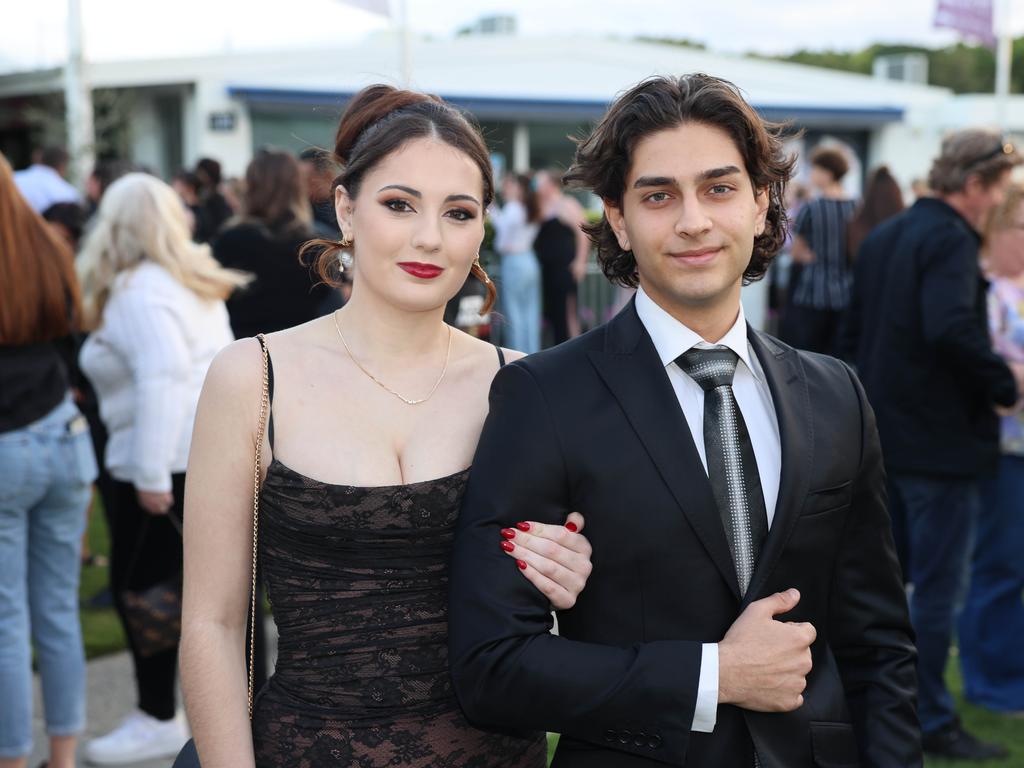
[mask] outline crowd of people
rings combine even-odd
[[[0,768],[23,768],[30,753],[33,650],[41,679],[51,768],[69,768],[85,724],[85,660],[77,614],[83,535],[96,492],[110,533],[110,592],[132,654],[138,704],[115,730],[84,745],[85,759],[100,765],[176,755],[189,737],[174,694],[180,657],[192,724],[206,762],[288,765],[292,755],[339,755],[397,765],[488,756],[480,765],[537,765],[544,746],[533,738],[479,732],[460,711],[447,670],[447,562],[463,494],[482,508],[489,488],[503,489],[495,445],[519,446],[527,470],[564,439],[558,420],[580,407],[593,417],[608,409],[587,387],[545,394],[538,385],[584,348],[563,343],[581,335],[578,290],[596,243],[603,272],[626,289],[638,288],[605,347],[588,351],[609,387],[627,387],[611,358],[631,353],[645,327],[714,482],[712,437],[693,429],[702,365],[666,351],[672,345],[670,302],[655,289],[672,281],[650,261],[658,213],[691,192],[679,178],[647,174],[629,189],[654,188],[636,212],[602,157],[600,126],[564,179],[562,171],[507,174],[498,188],[480,132],[457,111],[433,97],[375,86],[354,98],[340,124],[333,151],[257,150],[242,179],[227,179],[211,157],[175,174],[170,183],[122,160],[99,162],[85,184],[84,196],[66,180],[68,154],[57,147],[40,151],[36,163],[16,173],[0,154]],[[752,184],[765,205],[749,213],[751,264],[734,281],[760,278],[786,239],[788,278],[777,286],[780,339],[795,349],[844,359],[863,384],[865,457],[836,459],[835,468],[868,463],[875,418],[886,487],[857,490],[875,512],[887,491],[889,517],[849,535],[881,558],[898,559],[908,610],[886,584],[864,576],[873,598],[885,593],[883,628],[845,617],[891,650],[895,681],[914,654],[904,646],[903,611],[916,639],[917,717],[926,753],[970,760],[1000,758],[1003,747],[978,740],[961,723],[943,674],[956,641],[967,700],[1001,713],[1024,714],[1024,187],[1010,181],[1022,158],[1000,133],[962,130],[946,139],[918,198],[906,209],[899,183],[884,165],[870,173],[859,201],[846,196],[848,156],[821,146],[807,157],[811,194],[790,203],[788,241],[782,197],[792,165],[738,97],[713,78],[652,81],[646,100],[675,99],[698,117],[649,131],[645,142],[704,125],[686,140],[708,156],[744,156],[715,170],[712,190]],[[501,529],[502,558],[511,555],[526,581],[501,587],[520,636],[536,601],[566,611],[623,574],[605,572],[588,588],[590,541],[581,534],[585,519],[555,503],[528,497],[549,518]],[[739,351],[734,404],[753,430],[753,487],[767,538],[785,468],[763,340]],[[256,497],[271,515],[260,533],[262,577],[283,630],[276,686],[266,686],[261,588],[253,576],[254,635],[248,638],[254,436],[264,369],[266,440],[256,448],[264,489]],[[502,349],[451,329],[443,312],[471,280],[485,292],[484,309],[499,301]],[[741,755],[754,764],[777,748],[749,734],[735,706],[719,712],[719,731],[742,735],[727,749],[700,738],[708,702],[690,706],[697,765],[702,755]],[[707,127],[700,100],[710,92],[749,122],[743,135],[764,135],[760,169],[727,125]],[[823,409],[846,369],[813,355],[805,357]],[[246,643],[253,649],[252,687],[264,692],[253,712],[253,745],[244,724]],[[662,736],[601,726],[602,740],[648,750]],[[574,458],[596,485],[630,464],[611,466],[604,453]],[[827,489],[817,516],[823,528],[861,476]],[[718,213],[681,213],[666,238],[714,227]],[[598,224],[591,221],[564,181],[600,194],[607,207]],[[522,411],[486,422],[491,378]],[[425,263],[400,261],[415,285],[367,255],[399,256],[409,242]],[[559,494],[579,478],[537,471],[531,492]],[[501,709],[480,703],[464,682],[455,681],[475,725]],[[493,281],[480,263],[485,220],[492,224],[497,272]],[[461,616],[473,615],[473,633],[498,620],[471,594]],[[835,400],[837,424],[859,407],[860,383]],[[832,636],[841,664],[863,671],[851,659],[859,638]],[[740,597],[756,579],[743,574],[731,528],[721,551],[734,554]],[[745,335],[744,314],[735,310],[712,342]],[[617,641],[569,613],[565,631]],[[667,167],[678,160],[654,142],[639,156]],[[751,694],[736,706],[760,711],[792,711]],[[456,674],[481,671],[474,647],[456,661]],[[359,723],[366,706],[394,714],[372,728]],[[513,426],[537,423],[534,446],[513,434]],[[409,739],[419,744],[415,761],[393,762]],[[552,714],[573,742],[577,717]],[[711,257],[699,248],[676,255],[689,265]],[[912,754],[911,738],[893,737],[893,754]],[[705,670],[711,651],[698,647],[692,672]],[[334,664],[360,643],[356,668]],[[504,366],[554,345],[561,353]],[[486,675],[528,652],[486,662]],[[367,674],[396,688],[362,690]],[[536,416],[561,397],[553,423]],[[517,375],[533,380],[536,391],[513,387]],[[655,420],[640,401],[630,417]],[[578,710],[605,717],[603,708],[581,703]],[[612,532],[591,523],[596,543]],[[731,496],[708,496],[727,512]],[[456,548],[456,563],[480,563]]]
[[[791,267],[778,322],[779,337],[798,348],[841,357],[855,367],[877,416],[887,472],[889,510],[902,570],[908,586],[919,655],[919,711],[926,747],[935,753],[968,759],[999,758],[1007,753],[1001,746],[980,742],[962,728],[944,678],[951,642],[957,637],[966,699],[999,712],[1024,713],[1024,657],[1015,638],[1024,626],[1024,572],[1019,555],[1024,521],[1018,488],[1024,380],[1018,322],[1024,273],[1024,244],[1016,233],[1024,223],[1023,187],[1011,182],[1011,172],[1022,160],[1016,149],[995,131],[967,130],[948,137],[925,185],[915,183],[916,202],[906,209],[899,184],[885,165],[870,172],[860,202],[848,197],[841,184],[850,164],[842,149],[822,147],[809,155],[811,196],[792,205]]]

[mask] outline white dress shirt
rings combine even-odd
[[[24,170],[16,172],[14,176],[15,183],[22,195],[36,212],[42,214],[51,206],[57,203],[81,203],[81,197],[76,188],[67,181],[53,168],[39,164],[35,164]]]
[[[89,336],[80,353],[80,365],[96,391],[101,417],[109,433],[104,462],[113,478],[134,484],[137,489],[156,492],[171,491],[172,474],[185,472],[200,390],[213,357],[233,339],[224,301],[202,299],[156,263],[148,262],[118,275],[103,313],[101,326]]]
[[[636,310],[653,342],[660,359],[666,370],[706,473],[707,463],[703,436],[704,390],[675,364],[676,358],[694,347],[709,349],[715,346],[725,346],[733,350],[739,357],[733,381],[733,392],[750,437],[761,483],[769,528],[772,524],[777,503],[781,472],[781,444],[777,418],[771,394],[760,363],[749,345],[744,311],[740,304],[737,318],[730,330],[715,344],[711,344],[674,318],[639,288],[636,295]],[[713,732],[717,719],[718,689],[718,643],[704,643],[696,706],[691,730],[703,732]]]

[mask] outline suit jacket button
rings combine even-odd
[[[624,745],[629,743],[632,737],[632,733],[627,729],[620,732],[619,737],[619,742]]]
[[[606,730],[604,735],[605,741],[610,742],[615,741],[618,737],[618,732],[612,729]]]
[[[641,731],[635,735],[633,743],[634,747],[644,747],[646,744],[647,734]]]
[[[648,742],[648,746],[653,749],[656,749],[660,747],[662,743],[662,740],[660,736],[655,734],[650,737]]]

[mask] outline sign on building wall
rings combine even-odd
[[[220,112],[211,112],[209,115],[209,130],[213,132],[230,132],[235,130],[236,124],[236,114],[232,111],[224,111]]]

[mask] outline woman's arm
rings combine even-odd
[[[138,491],[165,494],[171,492],[171,477],[176,450],[186,423],[190,395],[188,383],[191,378],[191,358],[179,316],[180,310],[167,298],[149,291],[149,283],[141,282],[114,297],[108,306],[106,318],[112,338],[131,368],[135,391],[134,412],[132,416],[132,481]]]
[[[582,229],[582,225],[586,222],[585,212],[581,204],[574,198],[566,196],[561,207],[560,216],[563,222],[574,230],[576,250],[574,259],[571,265],[571,271],[577,283],[581,283],[586,274],[587,266],[591,245],[590,240]]]
[[[248,719],[245,636],[251,594],[253,477],[254,453],[262,388],[262,354],[256,339],[234,342],[216,357],[209,370],[198,407],[186,480],[184,527],[184,590],[181,647],[181,678],[190,724],[204,768],[254,766],[251,727]],[[266,467],[269,448],[265,437],[262,467]]]

